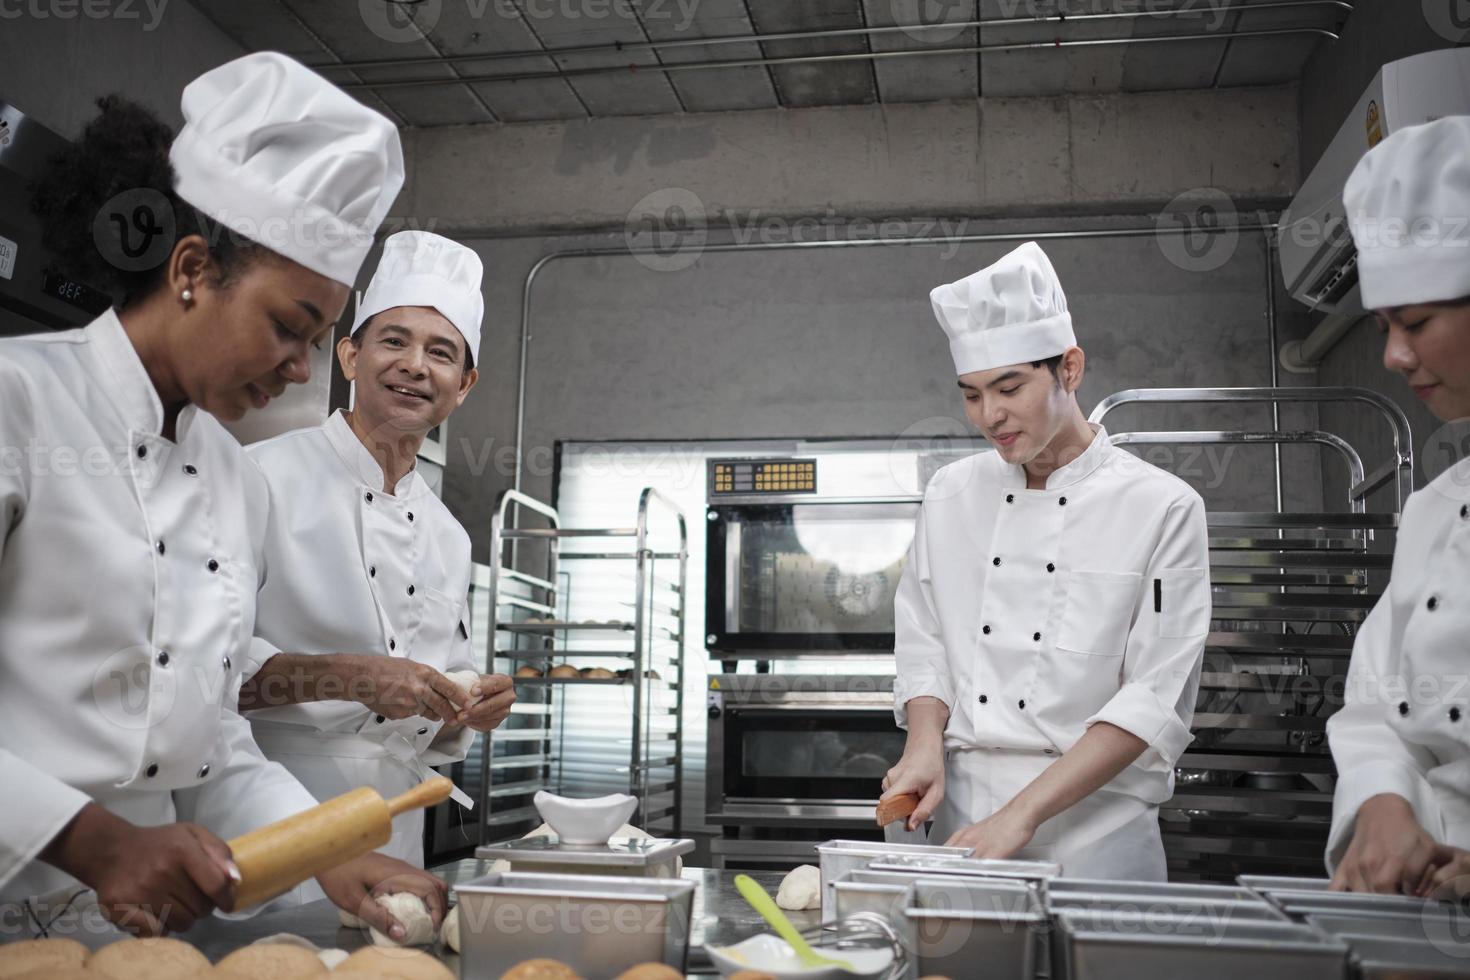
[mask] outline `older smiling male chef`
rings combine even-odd
[[[287,768],[321,799],[367,785],[390,797],[431,776],[427,767],[463,760],[476,731],[490,731],[506,717],[514,700],[510,677],[479,674],[469,637],[470,542],[466,533],[414,467],[423,439],[461,404],[478,378],[474,365],[483,314],[480,259],[472,250],[438,235],[408,230],[387,238],[379,267],[358,309],[352,334],[338,342],[337,354],[356,399],[351,412],[334,414],[322,427],[295,431],[249,449],[271,488],[272,506],[264,584],[259,594],[256,638],[240,699],[263,753]],[[392,839],[383,852],[423,867],[422,812],[417,810],[395,817]],[[445,672],[470,671],[468,696]],[[349,651],[324,655],[283,652],[304,650]]]
[[[927,486],[909,557],[896,597],[896,718],[909,731],[904,755],[884,780],[885,798],[908,792],[923,797],[909,824],[916,828],[933,815],[933,840],[971,847],[979,857],[1026,857],[1060,861],[1068,876],[1144,880],[1167,879],[1156,808],[1172,794],[1174,766],[1191,739],[1190,726],[1211,607],[1206,526],[1202,499],[1182,481],[1112,446],[1104,429],[1088,424],[1075,399],[1085,369],[1062,289],[1045,253],[1027,242],[993,265],[931,293],[935,313],[949,338],[967,416],[997,448],[942,468]]]

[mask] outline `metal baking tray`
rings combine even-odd
[[[1391,939],[1408,943],[1422,943],[1457,942],[1465,947],[1470,956],[1470,919],[1463,919],[1453,914],[1405,915],[1331,915],[1313,913],[1304,917],[1307,923],[1352,945],[1357,940]],[[1470,973],[1470,961],[1466,970]]]
[[[1200,924],[1139,917],[1119,918],[1103,927],[1076,922],[1066,915],[1056,919],[1061,954],[1052,956],[1052,980],[1136,980],[1140,977],[1174,978],[1183,976],[1193,980],[1303,980],[1328,980],[1346,977],[1348,949],[1345,944],[1306,927],[1287,923],[1234,922],[1214,933],[1200,934]]]
[[[1354,939],[1349,941],[1356,977],[1365,980],[1437,980],[1441,978],[1464,978],[1470,975],[1470,945],[1461,935],[1459,943],[1406,942],[1400,939]]]
[[[1262,901],[1260,896],[1245,888],[1227,885],[1125,881],[1105,879],[1056,878],[1046,883],[1047,895],[1084,894],[1108,901],[1137,903],[1153,901],[1205,901],[1258,903]]]
[[[860,871],[846,873],[831,885],[833,898],[834,918],[840,921],[861,912],[879,915],[891,924],[901,923],[903,910],[907,907],[912,881],[871,881],[853,877],[865,875]]]
[[[562,843],[556,836],[531,837],[478,847],[474,855],[481,860],[508,860],[512,871],[532,871],[541,873],[611,875],[659,878],[674,878],[678,876],[677,866],[679,857],[692,851],[696,843],[690,839],[658,839],[614,838],[601,845],[575,845]]]
[[[1284,891],[1326,891],[1330,885],[1330,879],[1260,875],[1239,875],[1236,880],[1240,886],[1259,892]]]
[[[689,880],[644,878],[614,882],[605,877],[511,872],[494,873],[454,886],[460,910],[462,980],[498,980],[508,969],[525,960],[550,957],[565,963],[586,980],[611,980],[627,969],[640,963],[661,962],[681,972],[686,971],[695,883]]]
[[[1448,903],[1408,896],[1342,892],[1274,891],[1266,894],[1267,899],[1295,918],[1311,914],[1369,916],[1407,916],[1417,918],[1423,915],[1453,914],[1454,906]]]
[[[876,870],[910,871],[936,875],[960,875],[976,877],[1014,879],[1037,883],[1052,880],[1062,873],[1062,866],[1053,862],[986,859],[962,857],[939,857],[931,855],[901,855],[870,862],[869,869]]]
[[[888,843],[868,840],[863,841],[837,839],[818,844],[816,848],[821,875],[821,922],[829,925],[834,921],[832,896],[830,885],[849,871],[865,868],[873,861],[905,856],[966,857],[971,849],[932,845]]]
[[[1033,980],[1040,968],[1045,972],[1045,940],[1048,922],[1033,888],[1005,879],[921,878],[912,883],[901,934],[913,964],[913,976],[984,977],[988,980]]]

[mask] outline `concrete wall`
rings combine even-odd
[[[178,104],[183,87],[201,72],[245,53],[185,0],[119,0],[115,2],[55,0],[45,3],[15,1],[0,6],[0,96],[61,135],[74,139],[95,114],[94,99],[103,94],[121,93],[152,108],[175,130],[182,122]]]
[[[1470,39],[1470,25],[1452,30],[1454,9],[1465,6],[1454,0],[1426,0],[1422,3],[1370,2],[1357,4],[1337,44],[1319,47],[1301,82],[1301,173],[1307,175],[1375,74],[1384,63]],[[1424,442],[1440,425],[1399,378],[1388,373],[1381,365],[1382,341],[1372,321],[1363,321],[1329,353],[1312,381],[1323,386],[1354,385],[1369,387],[1389,395],[1406,411],[1413,431],[1416,460],[1421,459]],[[1361,409],[1325,408],[1322,419],[1325,426],[1362,446],[1369,468],[1391,456],[1387,427],[1376,416]],[[1340,500],[1346,489],[1339,470],[1329,468],[1323,476],[1328,501]],[[1392,505],[1387,490],[1371,500],[1375,508]],[[1416,486],[1426,482],[1424,466],[1415,463]]]
[[[502,235],[555,230],[622,229],[647,195],[683,190],[687,217],[719,223],[752,215],[767,217],[1033,216],[1039,214],[1116,213],[1155,210],[1183,191],[1222,186],[1241,202],[1287,198],[1296,189],[1296,94],[1293,87],[1042,99],[1021,99],[579,120],[567,122],[409,130],[405,139],[413,170],[395,213],[436,222],[440,230]]]

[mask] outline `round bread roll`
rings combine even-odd
[[[226,955],[215,967],[215,976],[238,978],[242,980],[302,980],[309,977],[325,976],[328,970],[316,953],[300,946],[277,943],[249,945]]]
[[[684,980],[684,974],[665,964],[649,962],[637,965],[628,969],[619,975],[615,980]]]
[[[539,678],[543,676],[542,671],[538,668],[529,664],[518,667],[513,676],[523,678],[530,677]]]
[[[579,975],[570,967],[560,961],[549,959],[535,959],[521,962],[502,974],[501,980],[580,980]]]
[[[64,938],[45,938],[18,941],[0,946],[0,978],[9,978],[44,969],[60,970],[67,967],[80,967],[91,953],[86,946],[76,940]]]
[[[211,969],[210,961],[198,950],[184,941],[168,938],[143,938],[139,939],[124,939],[107,945],[92,955],[86,964],[89,972],[117,980],[190,980],[197,974]]]
[[[395,947],[367,946],[355,951],[331,974],[334,978],[352,972],[379,977],[401,978],[405,980],[457,980],[449,969],[433,957],[419,950]]]
[[[380,946],[420,946],[432,943],[435,935],[431,915],[425,903],[418,895],[407,892],[376,896],[375,901],[389,912],[404,927],[405,935],[402,941],[395,940],[374,928],[370,929],[370,935],[373,943]]]
[[[549,676],[553,678],[575,678],[580,677],[579,669],[571,665],[563,664],[552,667],[550,671]]]
[[[456,905],[449,910],[441,926],[440,933],[440,938],[444,945],[456,953],[460,952],[460,925],[459,906]]]
[[[6,975],[7,980],[97,980],[99,975],[82,966],[70,964],[65,966],[55,967],[43,967],[20,974],[12,975]]]
[[[582,672],[582,676],[591,679],[612,679],[616,678],[616,674],[612,671],[603,667],[591,667],[585,668]]]

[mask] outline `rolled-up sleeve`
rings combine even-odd
[[[927,551],[925,510],[921,507],[904,569],[895,596],[895,654],[894,713],[898,728],[907,729],[907,702],[918,697],[934,697],[952,709],[955,702],[953,677],[948,663],[940,622],[934,601]]]
[[[1333,804],[1332,820],[1325,856],[1328,873],[1334,873],[1354,835],[1358,811],[1367,800],[1382,793],[1400,796],[1410,804],[1420,825],[1437,840],[1444,840],[1443,817],[1426,774],[1438,764],[1427,748],[1407,742],[1389,723],[1391,706],[1410,685],[1402,672],[1402,623],[1396,623],[1394,577],[1355,638],[1345,690],[1344,706],[1327,721],[1328,742],[1339,773]],[[1411,509],[1405,508],[1404,525],[1411,519]]]
[[[1149,746],[1132,765],[1150,772],[1171,771],[1192,740],[1191,730],[1203,651],[1211,620],[1208,537],[1203,500],[1193,492],[1174,501],[1165,515],[1159,541],[1150,560],[1126,646],[1121,688],[1098,712],[1086,720],[1087,727],[1103,721],[1136,735]]]

